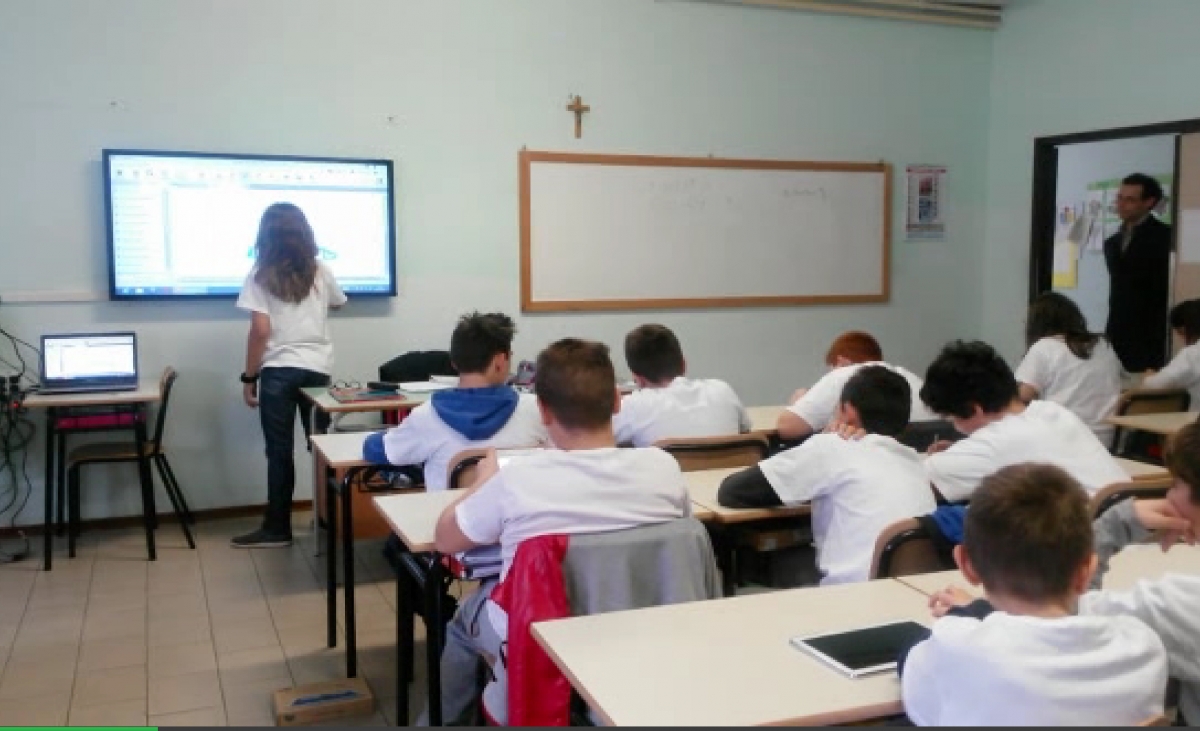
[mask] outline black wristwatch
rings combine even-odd
[[[260,375],[256,374],[252,376],[242,373],[239,377],[241,382],[244,384],[254,384],[258,382]]]

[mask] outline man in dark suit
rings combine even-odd
[[[1104,252],[1111,282],[1106,334],[1126,370],[1133,373],[1162,368],[1167,356],[1167,322],[1170,275],[1170,258],[1173,247],[1173,228],[1159,220],[1151,213],[1163,200],[1163,192],[1159,182],[1139,172],[1124,178],[1116,200],[1117,212],[1123,223],[1120,231],[1105,241]]]

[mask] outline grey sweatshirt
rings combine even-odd
[[[1081,597],[1079,607],[1080,615],[1130,615],[1142,620],[1159,635],[1168,653],[1170,675],[1181,682],[1180,710],[1189,724],[1200,724],[1200,577],[1180,574],[1170,574],[1159,579],[1141,581],[1131,590],[1122,592],[1092,591]],[[1148,540],[1153,535],[1138,523],[1130,499],[1104,513],[1094,524],[1096,548],[1101,564],[1094,584],[1108,568],[1109,559],[1127,545]]]

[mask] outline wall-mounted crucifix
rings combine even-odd
[[[583,115],[591,111],[591,107],[583,103],[582,97],[577,95],[565,109],[575,114],[575,138],[580,139],[582,135],[582,127]]]

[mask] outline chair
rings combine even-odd
[[[939,553],[934,540],[915,517],[894,523],[882,531],[876,542],[870,577],[874,579],[891,578],[937,572],[955,568],[944,560]]]
[[[75,557],[76,541],[80,528],[80,485],[82,467],[91,464],[113,464],[139,461],[139,457],[150,461],[156,468],[182,528],[189,547],[195,549],[195,543],[189,525],[190,510],[163,448],[163,439],[170,396],[177,378],[177,372],[169,367],[164,370],[160,383],[161,399],[155,421],[154,433],[143,446],[143,455],[138,455],[135,442],[106,442],[83,445],[72,450],[67,458],[68,544],[70,557]],[[143,497],[143,518],[153,528],[156,518],[152,491]]]
[[[453,490],[472,485],[474,481],[477,466],[486,456],[488,450],[480,448],[463,450],[455,455],[448,464],[448,489]]]
[[[569,715],[572,694],[569,685],[532,638],[529,627],[534,622],[551,619],[557,599],[564,599],[568,616],[583,616],[720,598],[721,589],[711,544],[703,526],[691,517],[664,523],[602,533],[540,536],[520,543],[508,579],[494,590],[491,596],[505,606],[504,597],[524,597],[535,610],[509,612],[509,637],[504,661],[508,669],[509,699],[525,700],[520,710],[510,701],[510,725],[545,725]],[[565,551],[559,553],[557,547],[565,542]],[[561,585],[552,585],[553,578],[561,579]]]
[[[1118,504],[1129,499],[1152,499],[1165,497],[1170,488],[1170,482],[1142,482],[1117,483],[1103,488],[1092,497],[1089,504],[1089,512],[1093,521]]]
[[[1115,416],[1127,416],[1147,414],[1187,412],[1190,406],[1190,395],[1187,390],[1179,389],[1143,390],[1136,389],[1125,392],[1120,398]],[[1114,431],[1111,451],[1115,454],[1121,454],[1120,447],[1124,429],[1118,426]]]
[[[957,441],[964,436],[957,432],[951,423],[945,420],[912,421],[897,438],[900,443],[911,448],[920,453],[925,453],[931,445],[938,441]]]
[[[725,468],[752,466],[769,456],[770,442],[766,436],[755,434],[743,434],[698,438],[677,438],[660,440],[654,444],[676,458],[683,472],[689,472]]]

